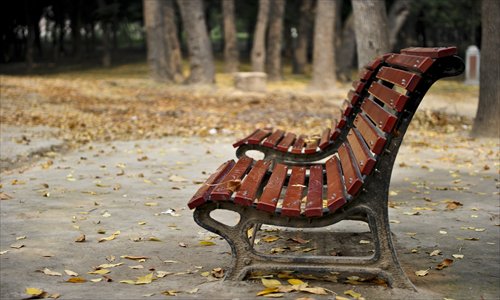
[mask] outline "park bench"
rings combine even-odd
[[[226,279],[242,280],[252,271],[276,272],[287,270],[310,273],[327,273],[334,272],[369,275],[384,279],[392,287],[415,289],[398,262],[391,236],[388,215],[388,192],[393,165],[409,124],[427,90],[440,78],[455,76],[464,71],[463,61],[456,55],[456,47],[442,48],[404,48],[400,54],[386,54],[377,59],[367,67],[355,84],[343,113],[343,125],[337,124],[334,130],[325,130],[320,140],[310,147],[299,138],[281,131],[258,130],[235,145],[241,148],[246,147],[237,161],[230,160],[221,165],[208,179],[189,201],[188,208],[194,209],[194,219],[200,226],[221,236],[227,240],[232,250],[232,269],[227,272]],[[315,228],[328,226],[344,220],[356,220],[368,223],[375,252],[371,256],[285,255],[269,254],[257,251],[253,239],[261,224],[291,228]],[[216,209],[233,211],[239,214],[240,219],[236,225],[230,226],[215,219],[209,214]],[[250,148],[260,150],[266,154],[266,158],[258,161],[243,154]],[[303,163],[316,160],[320,157],[329,158],[323,163]],[[251,238],[247,232],[253,228],[254,232]]]

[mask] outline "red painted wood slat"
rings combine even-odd
[[[256,197],[257,192],[263,178],[271,163],[271,161],[258,160],[248,174],[244,179],[238,191],[236,192],[234,202],[243,205],[247,206],[252,205]]]
[[[216,188],[216,184],[220,182],[227,174],[231,170],[235,164],[234,160],[229,160],[220,166],[207,180],[199,189],[191,199],[188,203],[188,208],[192,209],[206,202],[212,190]]]
[[[302,152],[302,150],[304,146],[305,140],[305,135],[300,135],[296,140],[293,145],[292,148],[291,152],[297,154],[303,153]]]
[[[287,152],[289,148],[293,143],[295,141],[296,135],[293,133],[286,133],[284,137],[277,146],[278,151]]]
[[[322,215],[323,209],[323,196],[322,198],[323,190],[323,169],[322,165],[314,165],[310,168],[310,172],[308,186],[307,199],[305,207],[305,215],[308,217],[317,217]]]
[[[224,178],[223,182],[226,184],[222,184],[215,188],[211,193],[209,199],[214,201],[223,200],[229,200],[233,191],[228,188],[228,183],[231,181],[242,179],[248,169],[252,163],[253,159],[248,157],[244,157],[237,161],[237,162],[234,166]]]
[[[346,203],[345,186],[342,180],[341,170],[339,161],[337,157],[335,155],[325,163],[327,179],[327,206],[331,213],[342,207]]]
[[[378,57],[370,63],[364,66],[364,68],[372,70],[374,70],[383,63],[384,59],[383,57]]]
[[[337,126],[338,129],[342,129],[346,125],[347,121],[346,117],[342,116],[342,118],[338,121]]]
[[[310,139],[306,141],[306,146],[304,150],[304,153],[307,154],[315,153],[317,151],[318,143],[318,139],[316,138],[310,138]]]
[[[300,216],[301,211],[300,209],[303,192],[305,186],[304,184],[306,176],[306,168],[294,166],[292,170],[287,189],[282,206],[281,214],[287,216]]]
[[[382,136],[382,135],[376,128],[373,124],[364,114],[360,113],[355,117],[354,124],[359,131],[370,148],[372,152],[378,155],[380,154],[386,142],[386,138]]]
[[[360,73],[360,80],[365,81],[366,81],[370,78],[373,73],[373,71],[365,68],[366,69],[363,69]]]
[[[352,87],[353,87],[355,92],[359,94],[360,94],[363,89],[364,88],[366,83],[361,81],[355,81],[352,83]]]
[[[348,117],[352,112],[353,107],[351,103],[349,101],[345,100],[344,101],[342,106],[343,114],[344,116]]]
[[[369,93],[389,106],[393,109],[397,110],[399,113],[403,110],[405,105],[409,98],[408,96],[400,94],[396,91],[377,82],[373,82],[368,90]]]
[[[347,136],[348,143],[350,144],[356,162],[360,171],[364,175],[368,175],[372,170],[375,165],[376,161],[370,152],[367,146],[357,130],[358,129],[352,128],[349,132]]]
[[[261,141],[269,135],[271,134],[272,130],[268,130],[258,129],[257,132],[250,137],[248,138],[247,143],[250,144],[260,144]]]
[[[263,192],[257,203],[257,209],[273,213],[274,212],[281,193],[282,188],[287,174],[287,166],[282,164],[277,164],[274,168],[271,176],[268,182],[264,188]]]
[[[379,71],[376,76],[378,78],[397,85],[406,89],[412,93],[420,81],[421,77],[419,75],[409,72],[401,70],[388,67],[381,67]]]
[[[270,147],[273,148],[280,140],[283,136],[285,132],[282,130],[280,130],[278,129],[265,139],[262,145],[266,147]]]
[[[338,152],[341,163],[345,185],[346,185],[346,189],[349,194],[354,196],[358,192],[362,185],[363,181],[360,173],[357,166],[353,162],[352,156],[350,148],[347,143],[343,143],[339,148]]]
[[[325,128],[322,133],[321,138],[319,144],[319,148],[322,150],[326,148],[330,143],[330,128]]]
[[[387,58],[386,62],[392,65],[400,66],[404,68],[419,72],[424,73],[431,67],[434,61],[428,57],[411,55],[397,54],[393,54]]]
[[[233,147],[236,148],[247,142],[247,140],[259,131],[261,129],[258,129],[254,130],[251,134],[244,138],[238,141],[233,144]]]
[[[350,90],[349,90],[347,98],[349,99],[352,105],[356,105],[358,102],[360,98],[360,95],[355,92],[356,91]]]
[[[448,56],[456,55],[457,53],[457,48],[455,47],[442,47],[428,48],[416,47],[412,47],[410,48],[406,48],[401,50],[401,53],[405,54],[422,56],[426,56],[432,58],[440,58]]]
[[[373,120],[382,131],[387,132],[391,132],[397,120],[396,116],[390,113],[385,110],[380,106],[370,99],[366,98],[361,107],[364,112]]]

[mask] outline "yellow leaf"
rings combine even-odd
[[[318,295],[324,295],[328,294],[327,290],[321,287],[301,287],[300,290],[301,291],[307,292]]]
[[[427,270],[420,270],[415,272],[416,275],[422,277],[428,275],[429,271],[428,268]]]
[[[133,280],[123,280],[118,282],[123,283],[135,285],[137,283]]]
[[[210,272],[206,271],[204,273],[203,271],[200,275],[204,277],[208,277],[210,274]]]
[[[85,278],[77,277],[73,277],[69,278],[66,282],[75,283],[83,283],[87,281]]]
[[[149,239],[147,240],[152,241],[161,242],[161,240],[159,238],[155,237],[149,237]]]
[[[176,296],[178,292],[179,291],[173,290],[166,290],[160,293],[167,296]]]
[[[139,224],[137,225],[143,225],[148,224],[146,222],[142,221],[137,223]]]
[[[262,296],[277,292],[278,292],[278,287],[275,287],[271,288],[267,288],[257,293],[257,296]]]
[[[97,269],[104,269],[116,267],[124,264],[122,263],[119,263],[115,264],[102,264],[94,268]]]
[[[280,281],[275,279],[268,279],[262,278],[261,280],[263,285],[268,288],[274,288],[278,287],[282,285]]]
[[[157,273],[156,272],[156,277],[161,278],[165,277],[165,276],[173,274],[173,272],[160,271],[156,271]]]
[[[40,296],[43,292],[44,294],[44,291],[40,289],[36,288],[26,288],[25,293],[32,296]]]
[[[111,236],[104,238],[99,239],[98,242],[110,241],[115,239],[121,232],[120,231],[116,231],[116,232],[111,235]]]
[[[136,256],[126,255],[122,255],[124,256],[120,256],[120,257],[125,259],[136,260],[149,259],[149,257],[143,256]]]
[[[267,236],[263,238],[262,237],[262,241],[269,243],[273,242],[279,239],[279,237],[277,236]]]
[[[264,295],[264,297],[269,298],[281,298],[285,295],[282,293],[274,293],[270,294]]]
[[[90,272],[88,272],[88,274],[101,275],[102,275],[110,273],[110,270],[106,269],[99,269],[101,270],[97,270]]]
[[[348,290],[343,293],[346,295],[348,295],[356,299],[358,299],[362,296],[361,294],[356,292],[352,290]]]
[[[202,246],[211,246],[216,245],[216,243],[211,241],[201,241],[198,243]]]
[[[299,279],[288,279],[288,283],[292,285],[301,285],[306,283]]]
[[[152,282],[153,280],[153,273],[151,273],[149,274],[144,276],[138,277],[136,283],[134,283],[138,285],[143,284],[148,284]]]
[[[40,271],[47,275],[54,276],[62,276],[62,274],[58,272],[53,271],[47,268],[44,269]]]
[[[69,276],[78,276],[79,274],[73,271],[69,270],[64,270],[65,273]]]
[[[453,254],[452,256],[457,259],[461,259],[465,256],[462,254]]]
[[[148,202],[143,205],[147,206],[158,206],[158,203],[156,202]]]
[[[348,298],[340,296],[336,296],[335,299],[336,300],[351,300]]]

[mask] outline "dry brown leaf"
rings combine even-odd
[[[271,279],[261,278],[261,281],[263,285],[267,288],[276,288],[282,285],[280,281],[275,279]]]
[[[110,270],[106,269],[100,269],[98,270],[93,271],[87,273],[89,274],[96,275],[102,275],[110,273]]]
[[[422,277],[428,275],[429,271],[429,269],[425,270],[421,270],[415,271],[415,274],[418,276]]]
[[[74,283],[83,283],[87,281],[85,278],[79,277],[72,277],[65,281],[67,282]]]
[[[151,283],[154,279],[154,273],[151,273],[144,276],[138,277],[135,283],[137,285],[147,284]]]
[[[306,240],[299,237],[293,237],[288,240],[290,240],[300,244],[305,244],[310,242],[310,240]]]
[[[447,201],[446,209],[449,210],[455,210],[457,208],[461,206],[463,206],[463,204],[457,201]]]
[[[13,198],[9,195],[3,192],[0,192],[0,200],[9,200]]]
[[[328,294],[327,290],[321,287],[302,287],[298,290],[302,291],[318,295],[326,295]]]
[[[229,180],[226,185],[226,186],[229,191],[234,192],[238,191],[241,186],[241,179],[237,179],[235,180]]]
[[[75,242],[85,242],[86,238],[85,234],[80,235],[77,239],[76,237]]]
[[[121,232],[120,231],[116,231],[116,232],[111,235],[111,236],[104,238],[99,239],[98,241],[99,243],[102,242],[114,240],[118,235],[120,235]]]
[[[451,259],[444,259],[441,263],[436,266],[437,271],[438,270],[441,270],[449,266],[453,263],[453,260]]]
[[[216,278],[223,278],[225,273],[223,269],[219,267],[218,268],[214,268],[211,272],[211,275]]]

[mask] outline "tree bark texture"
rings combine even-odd
[[[203,4],[202,0],[177,0],[180,10],[186,35],[186,39],[189,52],[190,70],[190,74],[187,80],[187,83],[194,84],[213,84],[215,81],[215,69],[211,43],[209,39],[204,16]]]
[[[351,71],[353,67],[355,59],[356,53],[356,42],[354,28],[354,18],[352,12],[344,22],[344,24],[341,33],[341,44],[336,53],[337,71],[340,80],[350,82],[348,81],[352,81],[351,76]]]
[[[308,52],[308,48],[310,37],[312,25],[312,8],[314,2],[310,0],[302,0],[300,8],[300,17],[298,27],[298,34],[296,47],[294,51],[294,57],[293,74],[304,74],[308,61],[307,56]]]
[[[396,0],[391,6],[389,10],[388,19],[389,37],[389,41],[390,49],[393,50],[396,44],[398,35],[402,27],[405,23],[410,13],[411,3],[412,0]]]
[[[481,136],[499,138],[500,134],[500,57],[497,50],[500,49],[500,38],[498,34],[500,31],[500,2],[497,0],[482,0],[481,11],[482,38],[481,49],[480,76],[479,102],[478,108],[474,122],[472,133],[473,136]]]
[[[235,20],[234,7],[234,0],[222,0],[222,5],[224,28],[224,53],[225,71],[229,73],[238,71],[239,63],[239,57],[237,37],[237,33]]]
[[[110,38],[111,27],[108,21],[104,19],[102,20],[101,21],[101,26],[103,31],[102,42],[102,52],[101,61],[103,66],[106,67],[110,67],[111,65],[111,41],[110,43],[111,36]],[[105,1],[106,0],[98,0],[98,5],[99,9],[101,12],[106,11],[106,7],[107,5]]]
[[[174,4],[174,0],[163,0],[162,4],[164,31],[167,52],[166,50],[166,57],[169,74],[170,78],[175,82],[179,83],[183,81],[182,64],[182,56],[181,49],[177,33],[178,31],[176,20],[175,9]]]
[[[268,74],[268,79],[272,81],[282,80],[282,73],[281,52],[283,37],[283,27],[285,7],[285,0],[272,0],[270,7],[270,13],[269,28],[267,37],[266,70]]]
[[[266,32],[269,16],[270,0],[259,0],[259,8],[258,12],[257,21],[255,28],[252,50],[251,51],[251,58],[252,70],[256,72],[265,72],[266,50],[266,45],[265,41],[266,37]]]
[[[334,37],[336,13],[336,1],[328,0],[317,0],[316,15],[314,30],[313,70],[311,86],[315,88],[324,89],[334,86],[336,81],[335,66],[335,56]]]
[[[360,69],[376,57],[382,54],[390,51],[387,24],[387,20],[385,4],[385,0],[350,0],[352,1],[356,39],[358,59],[358,68]]]

